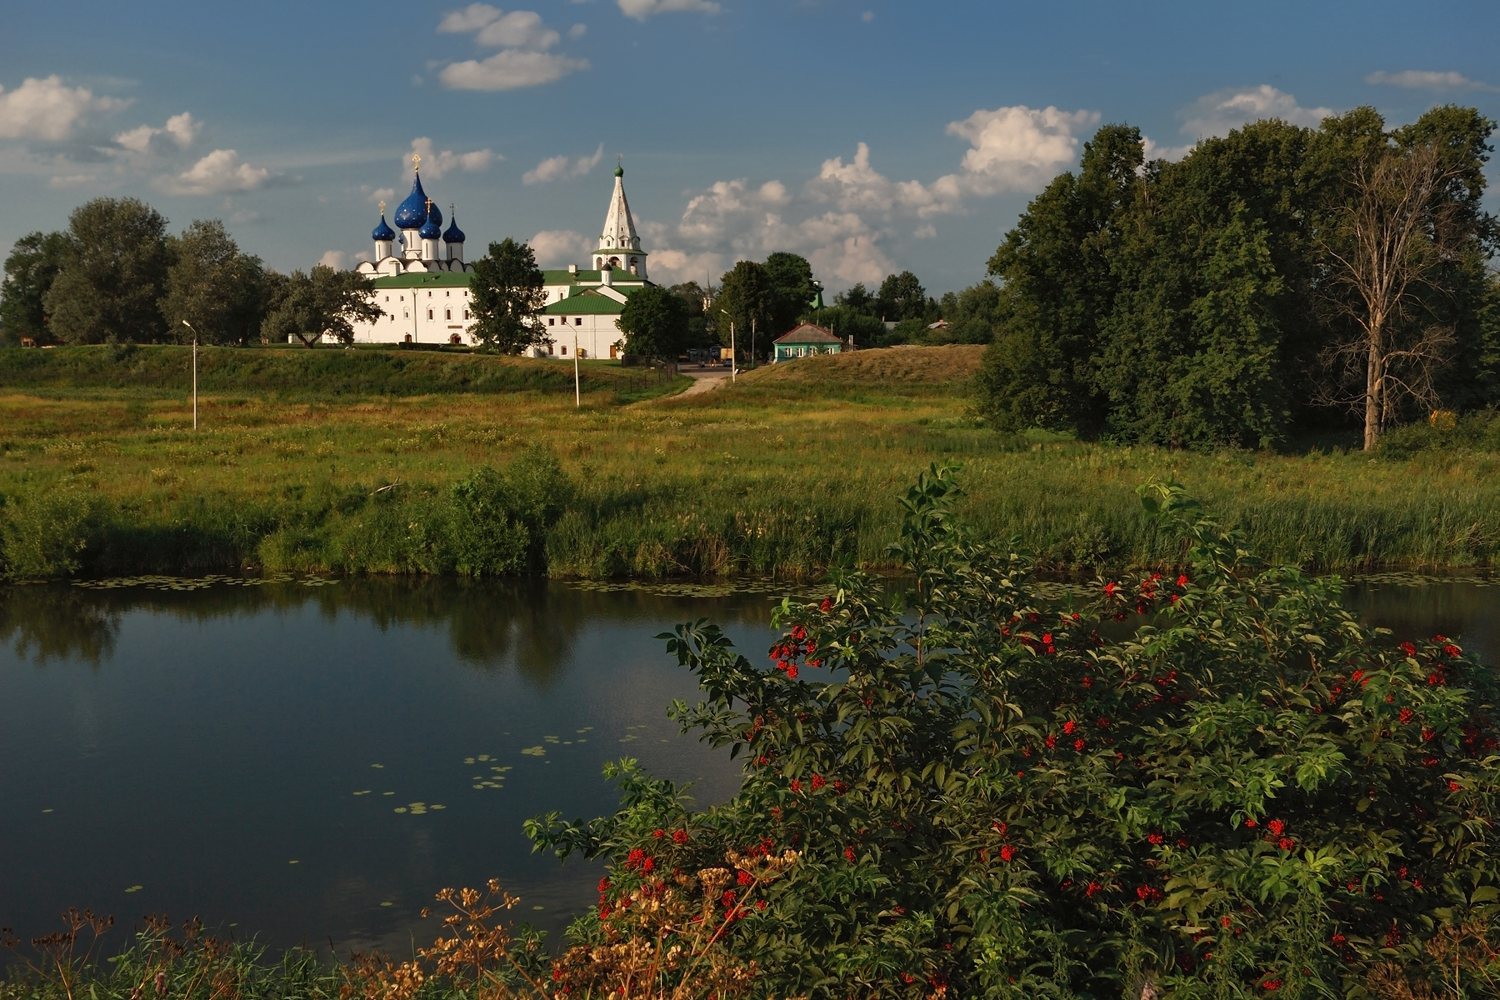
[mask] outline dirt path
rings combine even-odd
[[[694,379],[693,384],[681,393],[679,397],[703,393],[719,387],[728,381],[729,373],[727,369],[707,369],[691,370],[679,369],[680,374],[686,375]]]

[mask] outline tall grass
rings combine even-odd
[[[1103,562],[1147,564],[1173,559],[1140,511],[1134,490],[1147,479],[1175,479],[1241,527],[1260,553],[1317,570],[1484,567],[1500,559],[1500,455],[1478,431],[1453,447],[1371,457],[1356,451],[1203,454],[1085,444],[1049,435],[1001,435],[980,425],[969,412],[965,382],[979,355],[973,347],[883,350],[807,359],[755,371],[713,392],[622,405],[621,369],[599,362],[576,409],[570,367],[546,361],[413,352],[217,349],[234,360],[236,387],[203,389],[197,433],[181,371],[168,383],[159,367],[124,388],[136,364],[184,366],[185,348],[141,348],[109,363],[111,348],[95,348],[86,363],[66,351],[0,350],[0,570],[16,577],[266,568],[388,573],[458,572],[454,543],[475,530],[455,528],[454,486],[538,446],[556,457],[569,495],[527,566],[586,577],[764,574],[807,576],[838,562],[882,566],[899,521],[893,497],[932,462],[960,462],[969,521],[995,538],[1011,538],[1060,570],[1084,570]],[[29,373],[24,388],[8,378],[24,366]]]

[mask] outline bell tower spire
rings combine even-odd
[[[627,200],[623,184],[624,166],[617,164],[613,191],[598,248],[594,254],[594,268],[598,270],[612,270],[621,269],[641,279],[646,279],[646,254],[641,248],[641,244]]]

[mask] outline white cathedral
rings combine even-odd
[[[373,232],[374,258],[360,263],[355,271],[372,279],[372,296],[383,314],[373,323],[355,323],[354,340],[360,343],[472,344],[469,283],[472,265],[464,260],[465,235],[457,225],[451,205],[448,229],[443,230],[443,214],[424,191],[420,177],[420,157],[413,156],[413,190],[394,212],[395,230],[386,222],[384,202],[379,223]],[[615,358],[623,352],[623,337],[617,322],[629,295],[647,284],[646,260],[623,187],[623,168],[617,166],[612,196],[591,268],[544,269],[546,304],[541,314],[548,338],[532,352],[539,356]]]

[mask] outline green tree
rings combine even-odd
[[[822,309],[815,320],[819,325],[848,340],[860,349],[879,346],[886,333],[884,326],[876,317],[846,305],[833,305]]]
[[[471,269],[472,310],[474,321],[471,332],[481,343],[484,349],[507,354],[519,354],[529,347],[544,342],[546,335],[539,319],[546,302],[543,273],[537,265],[532,248],[528,244],[507,238],[498,243],[491,243],[487,255],[474,262]]]
[[[688,324],[681,298],[668,289],[654,285],[646,285],[633,292],[627,300],[619,318],[619,327],[625,336],[625,353],[629,356],[673,362],[688,345]]]
[[[714,304],[715,309],[723,313],[717,324],[723,346],[730,346],[730,321],[735,325],[735,347],[741,356],[754,360],[759,334],[767,329],[773,306],[773,290],[763,265],[752,261],[738,261],[731,270],[722,276],[719,297]]]
[[[371,293],[371,282],[358,273],[317,265],[309,272],[296,271],[282,279],[275,280],[274,300],[261,326],[262,336],[270,342],[285,343],[295,338],[307,347],[315,347],[323,337],[347,344],[353,341],[353,322],[373,322],[382,314]]]
[[[856,312],[879,318],[875,299],[863,283],[857,283],[835,296],[835,304],[846,307]]]
[[[1108,402],[1096,383],[1096,367],[1102,340],[1100,329],[1113,308],[1118,283],[1111,267],[1141,180],[1144,146],[1138,129],[1128,125],[1107,125],[1085,144],[1080,173],[1058,175],[1031,204],[990,260],[987,269],[1002,285],[1001,330],[986,354],[979,381],[982,410],[997,427],[1013,429],[1035,426],[1095,436],[1104,426]]]
[[[45,295],[44,304],[54,336],[67,343],[152,342],[163,340],[167,332],[159,304],[164,292],[170,260],[165,218],[141,200],[127,199],[93,199],[73,211],[67,235],[69,248],[66,261]]]
[[[243,344],[258,339],[267,306],[267,285],[260,259],[242,253],[219,220],[196,220],[173,242],[174,262],[167,273],[166,292],[161,303],[162,313],[177,340],[189,334],[182,321],[187,321],[206,343]]]
[[[917,276],[909,271],[888,275],[882,282],[876,295],[874,305],[878,315],[883,321],[896,322],[904,320],[925,319],[931,310],[931,303]]]
[[[680,299],[688,328],[686,343],[689,348],[703,348],[718,344],[710,319],[709,307],[714,297],[712,289],[705,289],[695,281],[689,281],[668,287],[670,291]]]
[[[773,252],[762,265],[770,288],[770,308],[766,331],[769,341],[791,330],[801,318],[808,314],[817,291],[811,266],[803,256],[787,252]]]
[[[51,340],[49,318],[44,304],[46,295],[57,275],[65,265],[70,251],[70,243],[64,233],[43,233],[38,231],[24,235],[17,241],[4,265],[4,280],[0,287],[0,343],[19,343],[22,338],[30,338],[40,344]]]
[[[947,324],[947,329],[930,333],[927,337],[928,343],[987,344],[993,340],[1003,315],[1001,291],[993,281],[986,279],[957,293],[950,292],[945,294],[939,304],[941,315]]]

